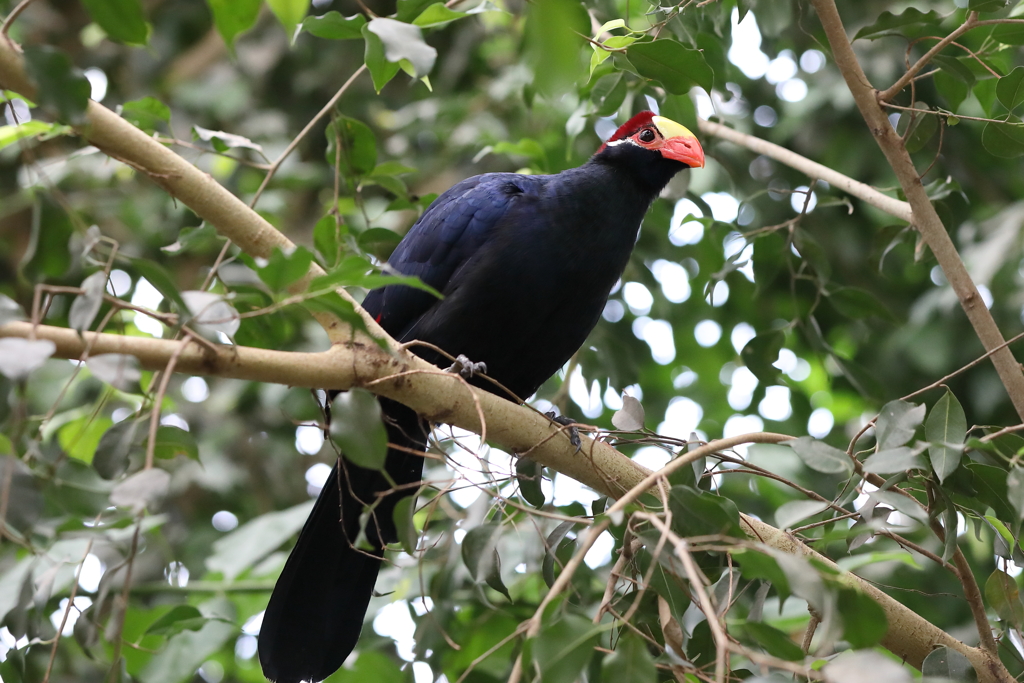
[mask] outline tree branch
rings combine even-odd
[[[939,52],[952,43],[960,36],[976,26],[978,21],[978,12],[972,11],[968,15],[964,23],[950,34],[940,41],[927,52],[898,79],[894,84],[884,91],[878,93],[877,98],[879,102],[888,102],[906,87],[914,78]]]
[[[877,92],[868,80],[857,59],[833,0],[811,0],[822,24],[832,49],[834,58],[869,129],[895,173],[912,209],[915,225],[937,260],[986,351],[992,352],[1006,342],[979,293],[951,239],[929,199],[902,139],[896,134],[876,96]],[[1017,413],[1024,422],[1024,375],[1010,350],[1005,346],[991,354],[992,361]]]
[[[743,133],[719,123],[698,119],[698,127],[701,132],[728,141],[777,161],[801,172],[813,179],[819,179],[899,219],[910,223],[914,222],[913,214],[908,203],[886,195],[872,187],[778,145],[754,136]]]

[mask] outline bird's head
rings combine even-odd
[[[680,124],[649,111],[643,111],[633,117],[618,129],[595,153],[595,159],[626,165],[663,186],[678,171],[685,167],[702,168],[705,163],[704,151],[693,133]]]

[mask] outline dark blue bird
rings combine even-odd
[[[416,276],[445,296],[441,300],[421,290],[395,285],[371,291],[362,305],[396,340],[429,342],[450,354],[486,364],[487,373],[521,398],[529,397],[577,351],[599,319],[611,289],[623,273],[644,216],[654,199],[680,169],[704,166],[704,152],[690,130],[668,119],[643,111],[620,128],[584,165],[555,175],[485,174],[461,181],[436,199],[397,247],[388,263],[399,273]],[[322,680],[338,669],[356,645],[383,555],[383,545],[398,540],[391,513],[399,499],[414,492],[422,471],[422,458],[413,453],[425,449],[427,428],[409,408],[382,398],[389,442],[405,449],[390,448],[385,468],[398,490],[379,472],[362,469],[342,459],[331,473],[277,583],[264,617],[259,640],[259,656],[266,677],[279,683]],[[373,551],[354,548],[364,508],[377,504],[364,531]],[[449,363],[436,353],[414,348],[415,352],[439,366]]]

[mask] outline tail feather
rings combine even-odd
[[[340,667],[356,645],[382,561],[384,544],[397,540],[392,514],[398,501],[416,490],[410,486],[422,477],[422,457],[405,451],[391,448],[386,460],[386,471],[401,489],[384,497],[374,510],[373,521],[367,524],[366,536],[374,548],[370,551],[354,548],[364,504],[372,503],[380,492],[393,488],[380,472],[364,469],[345,461],[333,468],[279,578],[267,608],[259,638],[259,654],[265,677],[278,683],[323,680]],[[421,451],[426,440],[416,414],[402,405],[382,398],[389,442]]]

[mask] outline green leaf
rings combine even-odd
[[[1004,44],[1018,46],[1024,45],[1024,24],[1018,23],[1010,24],[998,24],[993,30],[991,35],[993,39]]]
[[[1007,5],[1007,0],[969,0],[968,5],[968,10],[984,13],[997,11],[1002,9]]]
[[[162,459],[172,459],[181,455],[193,460],[199,461],[198,446],[193,435],[187,431],[175,426],[160,426],[157,431],[154,452],[155,456]]]
[[[59,119],[72,124],[81,123],[91,94],[91,87],[88,81],[80,71],[72,65],[70,57],[66,54],[48,46],[28,45],[23,49],[28,73],[38,88],[36,99],[39,105],[55,110]]]
[[[155,634],[169,636],[179,633],[185,630],[196,631],[202,628],[208,621],[195,606],[188,605],[177,605],[153,622],[145,631],[146,635]]]
[[[950,75],[944,71],[940,71],[933,76],[934,83],[940,95],[945,99],[950,111],[956,112],[971,90],[970,86],[962,81]],[[955,125],[959,121],[951,117],[947,117],[946,122],[949,126]]]
[[[539,635],[532,643],[531,649],[534,663],[540,668],[540,683],[565,683],[576,680],[592,658],[601,633],[611,625],[594,625],[587,619],[571,614],[567,614],[556,621],[544,624]]]
[[[998,79],[996,86],[996,94],[997,98],[1008,110],[1012,111],[1024,101],[1024,66],[1017,66],[1010,73],[1003,77]]]
[[[58,442],[63,450],[71,457],[86,463],[91,463],[104,433],[114,424],[111,419],[104,417],[92,417],[87,415],[63,425],[58,433]]]
[[[262,281],[274,292],[284,291],[287,287],[307,274],[313,259],[313,255],[306,247],[296,246],[288,255],[279,247],[274,247],[273,251],[265,266],[259,267],[256,271]]]
[[[849,456],[844,452],[812,437],[807,436],[782,443],[790,446],[808,467],[822,473],[847,475],[853,472],[853,465]]]
[[[946,394],[937,402],[928,416],[925,426],[925,435],[930,444],[928,449],[929,457],[933,468],[941,484],[959,466],[963,453],[962,445],[965,441],[967,428],[965,413],[953,393],[947,390]]]
[[[651,42],[633,44],[627,50],[627,58],[641,76],[660,82],[670,94],[685,95],[693,85],[698,85],[706,91],[710,92],[714,84],[714,73],[705,61],[701,51],[689,48],[674,40],[662,39]]]
[[[359,120],[347,117],[338,117],[328,125],[325,133],[328,145],[326,156],[328,163],[333,167],[335,163],[337,145],[341,145],[341,172],[348,177],[362,176],[372,172],[376,168],[377,156],[376,138],[369,126]]]
[[[180,230],[176,241],[161,248],[164,253],[173,254],[179,254],[191,251],[201,251],[218,243],[221,238],[214,227],[204,221],[201,225],[194,227],[185,227]]]
[[[885,450],[904,445],[911,440],[924,419],[926,411],[924,404],[915,404],[900,400],[893,400],[883,406],[876,421],[875,430],[876,439],[879,450]]]
[[[146,23],[141,4],[138,0],[82,0],[93,21],[100,26],[109,37],[116,41],[131,45],[145,45],[148,41],[150,26]]]
[[[1009,471],[1006,482],[1009,502],[1017,513],[1017,522],[1024,520],[1024,468],[1018,467],[1012,467]]]
[[[784,632],[767,624],[759,622],[748,622],[743,624],[742,629],[759,645],[772,656],[788,661],[798,661],[804,659],[804,653],[801,647],[796,643]]]
[[[643,639],[631,632],[627,631],[619,638],[613,653],[602,660],[601,665],[601,680],[618,683],[655,683],[657,679],[657,670],[646,643]]]
[[[774,384],[780,372],[774,365],[785,342],[785,334],[781,331],[773,331],[758,334],[748,341],[741,351],[740,356],[747,368],[757,377],[760,382],[766,385]]]
[[[843,315],[851,319],[861,319],[874,316],[885,319],[893,319],[892,315],[875,295],[864,289],[853,287],[838,287],[827,293],[828,301]]]
[[[0,150],[20,140],[30,137],[47,133],[54,129],[55,125],[41,121],[31,120],[17,125],[10,125],[0,126]]]
[[[412,495],[401,498],[394,506],[393,519],[399,540],[405,552],[414,557],[415,555],[419,536],[414,523],[415,508],[417,496]]]
[[[334,400],[331,411],[332,419],[330,430],[331,436],[338,444],[345,458],[357,465],[366,469],[379,470],[383,469],[387,452],[387,433],[382,419],[380,406],[375,396],[364,389],[357,388],[339,394]]]
[[[141,445],[146,434],[139,421],[130,417],[118,423],[112,425],[102,436],[98,444],[92,464],[97,473],[106,480],[113,480],[117,478],[127,470],[129,463],[129,455],[141,452]]]
[[[965,683],[977,683],[977,673],[967,657],[958,651],[946,646],[939,646],[930,652],[922,664],[921,671],[924,677],[931,677],[943,679],[948,679]]]
[[[591,92],[590,98],[595,108],[595,113],[599,116],[608,116],[614,114],[622,104],[627,93],[626,80],[622,72],[615,72],[601,77],[595,84]]]
[[[146,663],[137,676],[138,680],[148,683],[173,683],[190,680],[201,665],[215,655],[229,639],[237,638],[239,627],[222,619],[208,619],[206,624],[196,631],[184,630],[170,638],[165,646]]]
[[[542,2],[529,3],[524,32],[524,48],[527,60],[533,71],[533,84],[537,91],[547,97],[558,98],[571,89],[583,74],[583,54],[584,36],[590,34],[590,21],[589,16],[579,0],[546,0]]]
[[[485,583],[511,600],[508,590],[503,583],[500,574],[500,558],[497,551],[497,543],[501,533],[500,527],[494,523],[487,523],[471,529],[464,537],[461,544],[462,558],[474,580],[478,583]]]
[[[321,258],[324,265],[327,269],[333,268],[340,260],[346,248],[343,241],[344,236],[348,234],[348,229],[345,223],[336,219],[334,215],[327,215],[320,219],[314,227],[313,236],[315,248]],[[311,287],[316,290],[315,280]]]
[[[545,505],[545,496],[541,488],[542,466],[534,460],[527,458],[518,458],[516,462],[516,476],[520,493],[528,503],[539,509]]]
[[[842,616],[843,628],[843,638],[855,649],[869,648],[879,643],[888,631],[888,623],[885,612],[880,605],[867,595],[858,590],[843,587],[839,592],[838,599],[838,613]]]
[[[924,13],[915,8],[908,8],[898,15],[883,10],[874,23],[859,30],[854,39],[868,38],[872,40],[889,35],[901,35],[905,33],[897,30],[907,27],[920,25],[937,26],[942,22],[942,17],[934,10]]]
[[[398,72],[398,65],[384,57],[384,44],[376,33],[370,30],[370,25],[362,27],[360,31],[366,43],[366,51],[363,57],[370,72],[370,77],[374,83],[374,89],[379,93]]]
[[[714,535],[725,535],[744,538],[739,522],[739,512],[737,506],[731,500],[706,491],[702,491],[686,486],[674,486],[670,489],[669,506],[673,514],[672,529],[682,537]]]
[[[748,548],[729,551],[733,558],[738,562],[743,576],[751,580],[762,580],[770,582],[779,596],[780,601],[784,602],[791,592],[787,575],[776,561],[773,555]]]
[[[937,55],[932,59],[945,73],[950,75],[968,86],[973,86],[976,80],[974,73],[959,58],[943,55]]]
[[[1004,121],[991,121],[985,124],[982,134],[982,143],[986,150],[994,156],[1002,158],[1016,158],[1024,155],[1024,127],[1017,116],[1008,116]]]
[[[402,237],[392,230],[385,228],[370,228],[360,234],[357,241],[359,248],[365,252],[373,255],[382,260],[386,260],[398,245]]]
[[[392,658],[380,651],[364,649],[357,653],[357,657],[353,665],[346,664],[327,679],[324,683],[408,683],[411,677],[408,672],[408,668],[403,672]]]
[[[902,111],[897,125],[897,132],[904,137],[907,150],[912,153],[919,151],[924,148],[938,130],[937,116],[930,113],[931,109],[928,105],[918,101],[910,111]]]
[[[424,11],[428,7],[436,2],[436,0],[398,0],[397,5],[396,20],[403,22],[411,22]]]
[[[443,25],[469,15],[465,12],[454,11],[448,8],[445,3],[437,2],[427,7],[412,23],[418,27],[425,28]]]
[[[388,62],[396,63],[407,59],[412,65],[415,79],[429,75],[437,58],[437,50],[424,41],[419,27],[389,18],[375,17],[367,24],[363,32],[374,34],[380,39],[384,57]]]
[[[338,12],[332,10],[320,16],[307,16],[302,23],[302,30],[318,38],[338,40],[353,40],[362,38],[362,28],[367,22],[366,17],[360,13],[346,18]]]
[[[1019,629],[1024,623],[1024,604],[1022,604],[1018,587],[1014,578],[1000,569],[995,569],[987,580],[984,588],[986,601],[1002,620]]]
[[[267,3],[284,28],[289,40],[293,40],[296,33],[296,28],[303,20],[309,8],[310,0],[267,0]]]
[[[554,568],[556,561],[563,561],[563,551],[568,550],[569,555],[575,547],[575,540],[565,541],[566,536],[576,523],[571,521],[564,521],[557,525],[547,537],[544,545],[545,555],[542,564],[542,576],[547,586],[551,587],[555,580],[555,572]]]
[[[252,28],[257,20],[262,0],[207,0],[213,15],[215,26],[226,44],[230,47],[238,35]]]
[[[156,98],[147,96],[142,98],[124,103],[121,107],[120,113],[123,118],[142,130],[151,134],[156,131],[157,127],[162,122],[166,128],[170,125],[171,112],[168,106]]]

